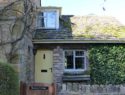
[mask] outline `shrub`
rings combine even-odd
[[[17,74],[14,70],[10,65],[6,63],[0,62],[0,95],[19,95],[19,88],[18,75]]]
[[[90,69],[91,67],[90,73],[91,71],[91,83],[94,84],[121,84],[125,83],[125,47],[121,45],[120,46],[116,45],[118,46],[112,45],[113,46],[109,45],[104,45],[106,46],[102,45],[104,46],[94,46],[94,47],[90,49],[89,53]]]

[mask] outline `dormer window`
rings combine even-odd
[[[52,10],[46,11],[48,10],[40,12],[39,11],[37,22],[37,28],[46,29],[58,29],[59,27],[59,12],[55,10],[54,11]]]

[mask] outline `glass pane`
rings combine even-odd
[[[84,51],[77,51],[75,52],[76,56],[84,56]]]
[[[73,69],[73,51],[65,51],[65,68],[68,69]]]
[[[47,19],[48,12],[44,12],[44,19],[43,17],[44,21],[44,26],[46,29],[47,25],[47,21],[48,17]]]
[[[56,12],[47,12],[47,16],[46,25],[47,28],[55,28],[56,26]]]
[[[45,27],[44,21],[45,17],[44,19],[44,13],[42,11],[41,16],[41,18],[40,23],[41,27]]]
[[[84,58],[80,57],[81,58],[75,58],[75,65],[76,69],[84,69]]]

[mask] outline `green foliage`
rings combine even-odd
[[[94,35],[89,34],[85,33],[87,34],[77,34],[77,37],[81,38],[79,37],[90,38],[94,38]]]
[[[19,95],[19,88],[18,75],[17,74],[14,70],[10,65],[6,63],[0,62],[0,95]]]
[[[71,31],[71,25],[70,21],[63,21],[63,26],[69,30]]]
[[[104,34],[109,35],[111,35],[117,38],[124,38],[125,36],[125,27],[123,26],[118,26],[120,27],[116,26],[108,26],[101,28],[101,30]]]
[[[93,27],[89,26],[86,26],[85,29],[85,33],[88,33],[93,30]]]
[[[96,46],[92,48],[91,49],[89,52],[90,67],[91,69],[90,68],[91,75],[90,73],[91,77],[91,83],[94,84],[120,84],[125,83],[125,47],[123,46],[119,46],[111,45],[113,46],[105,45],[107,46],[102,45],[104,46]]]

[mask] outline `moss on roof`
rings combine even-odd
[[[92,16],[74,16],[64,15],[66,16],[61,16],[60,21],[60,29],[58,30],[40,30],[36,32],[35,39],[94,39],[92,40],[97,39],[102,39],[106,40],[111,39],[121,39],[125,38],[125,26],[124,26],[114,18],[112,17],[108,17]],[[40,35],[41,33],[41,37]],[[50,31],[52,32],[49,32]]]
[[[72,23],[76,24],[74,25],[72,25],[72,33],[74,37],[78,37],[93,38],[107,39],[108,38],[125,38],[125,26],[122,26],[115,18],[109,17],[104,17],[92,16],[89,16],[85,17],[72,17],[70,18]]]

